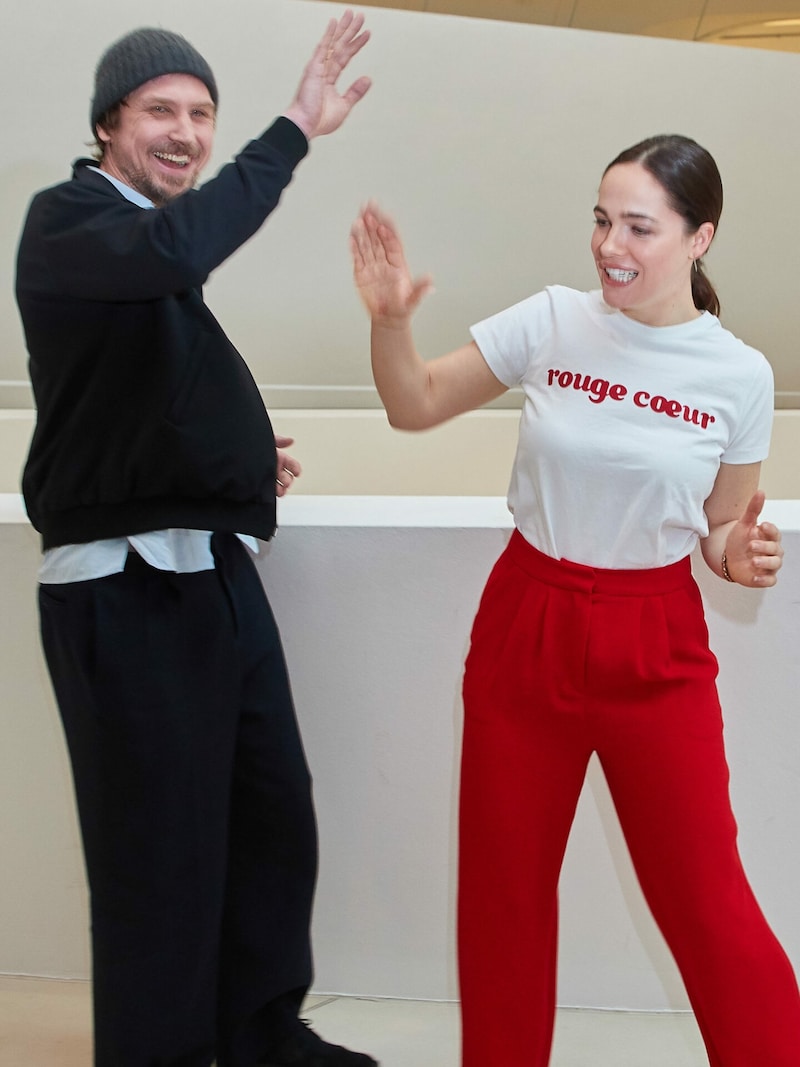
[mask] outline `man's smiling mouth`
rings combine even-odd
[[[183,167],[187,166],[191,160],[191,156],[184,154],[178,154],[156,151],[155,150],[154,155],[161,160]]]

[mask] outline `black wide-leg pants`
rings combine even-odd
[[[252,1067],[270,1040],[275,1023],[270,1009],[278,997],[298,1002],[311,980],[310,915],[318,859],[310,778],[298,730],[278,631],[260,580],[246,549],[234,535],[212,536],[216,569],[184,575],[154,569],[132,552],[123,573],[89,581],[39,587],[42,639],[70,751],[91,897],[96,1067],[208,1067],[215,1056],[220,1067]]]

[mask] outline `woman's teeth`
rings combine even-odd
[[[634,279],[638,274],[638,272],[633,270],[624,270],[605,268],[606,273],[610,279],[619,282],[628,282]]]

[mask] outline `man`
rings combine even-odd
[[[297,1017],[311,978],[309,922],[316,868],[316,835],[308,775],[277,630],[245,542],[272,537],[276,501],[300,470],[277,445],[258,390],[246,366],[204,303],[201,288],[208,275],[263,225],[314,137],[335,131],[370,86],[363,77],[340,95],[336,79],[369,38],[360,15],[331,21],[286,113],[200,189],[193,188],[212,148],[218,96],[212,69],[186,39],[165,30],[137,29],[112,45],[98,64],[90,119],[101,158],[76,162],[72,179],[34,197],[18,251],[17,296],[26,336],[39,417],[22,481],[26,505],[44,546],[40,591],[42,638],[71,756],[90,888],[97,1067],[299,1067],[372,1067],[372,1058],[324,1042]]]

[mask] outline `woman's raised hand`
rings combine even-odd
[[[414,280],[407,265],[401,241],[394,222],[372,202],[364,207],[351,228],[350,245],[354,268],[354,280],[360,296],[374,323],[389,326],[405,327],[419,303],[433,289],[431,278],[427,275]]]

